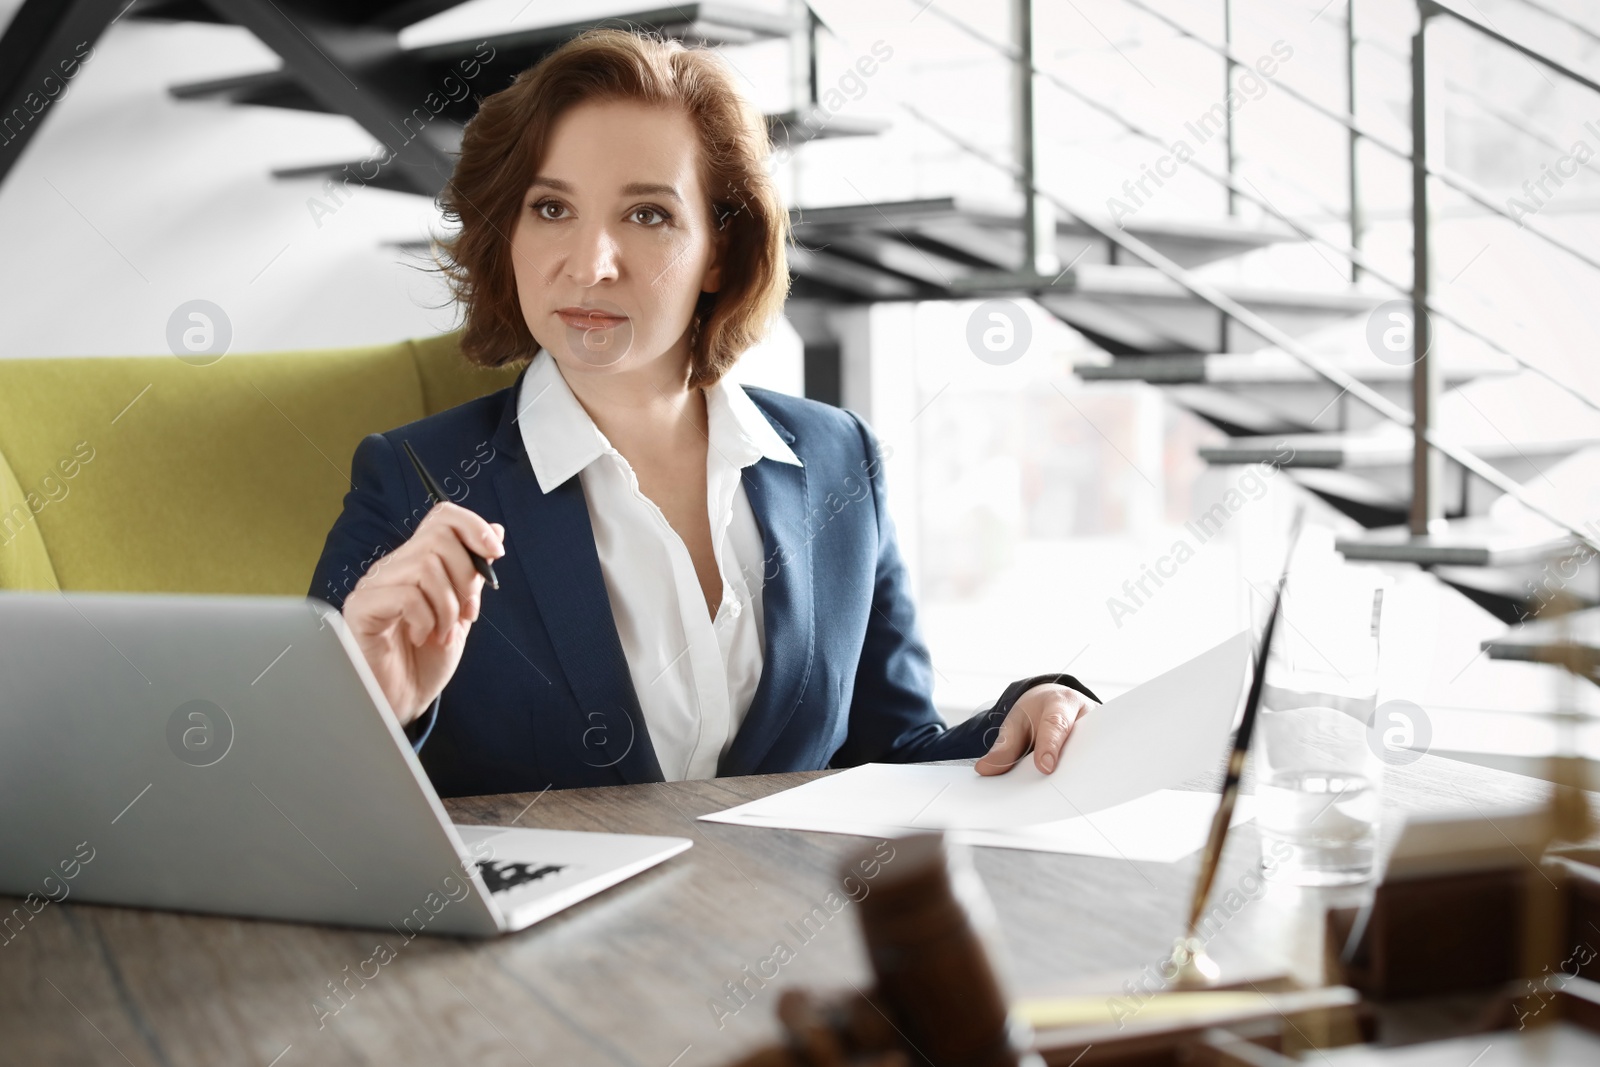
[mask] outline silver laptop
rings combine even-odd
[[[521,929],[690,848],[688,838],[453,825],[339,613],[319,600],[299,598],[9,592],[0,596],[0,892],[25,899],[0,908],[0,941],[9,940],[50,902],[81,901],[389,929],[409,938],[417,933],[484,936]]]

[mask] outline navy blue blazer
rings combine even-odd
[[[514,419],[521,376],[511,387],[361,442],[354,455],[350,488],[315,571],[310,594],[338,607],[369,565],[404,541],[429,509],[427,493],[398,445],[407,438],[453,501],[506,528],[506,555],[496,563],[499,591],[486,589],[457,670],[434,705],[407,730],[439,795],[473,795],[663,780],[614,623],[580,480],[576,475],[547,494],[540,489]],[[861,418],[849,410],[760,388],[745,389],[804,467],[762,459],[743,469],[742,480],[764,541],[764,665],[750,706],[717,771],[720,776],[981,756],[992,743],[1007,708],[995,705],[950,729],[932,704],[932,661],[918,629],[909,578],[885,504],[883,465],[876,436]],[[1068,675],[1058,679],[1088,693]]]

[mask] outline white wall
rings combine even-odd
[[[426,308],[444,300],[436,281],[407,267],[382,241],[423,237],[435,213],[424,199],[366,188],[319,226],[306,207],[319,182],[274,180],[270,168],[365,157],[371,140],[348,118],[172,100],[166,92],[171,84],[276,67],[275,57],[245,31],[236,28],[124,21],[111,26],[66,92],[41,116],[43,124],[0,189],[0,222],[9,254],[0,263],[0,288],[8,305],[0,353],[6,356],[164,353],[167,316],[179,305],[196,298],[220,305],[233,323],[235,351],[361,344],[437,333],[452,327],[451,314]]]

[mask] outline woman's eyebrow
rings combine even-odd
[[[673,186],[658,183],[634,182],[623,186],[621,190],[622,195],[661,195],[683,203],[682,197]],[[572,184],[563,180],[544,176],[534,177],[530,187],[547,187],[563,193],[571,194],[575,191]]]
[[[682,198],[673,186],[656,183],[639,183],[635,182],[624,186],[622,190],[624,195],[661,195],[682,202]]]

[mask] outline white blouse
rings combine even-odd
[[[740,386],[725,379],[705,390],[708,414],[707,497],[714,552],[722,583],[722,598],[713,621],[687,547],[658,506],[640,491],[635,471],[603,434],[569,388],[554,358],[542,348],[528,367],[517,401],[520,431],[541,490],[547,493],[578,473],[583,489],[612,611],[643,716],[664,777],[668,780],[713,778],[747,711],[762,672],[764,641],[762,602],[763,540],[742,483],[741,470],[764,457],[798,466],[803,465]]]

